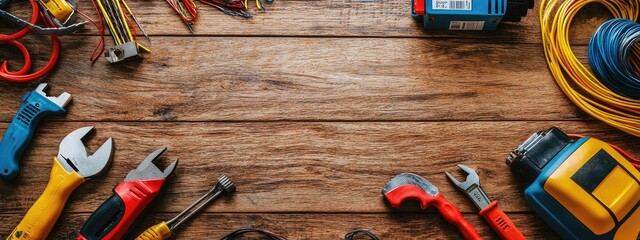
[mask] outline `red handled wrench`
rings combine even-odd
[[[449,179],[452,182],[469,197],[480,211],[479,214],[489,223],[492,228],[502,239],[511,240],[522,240],[526,239],[504,212],[498,207],[498,202],[494,201],[492,202],[483,190],[480,185],[479,177],[475,171],[471,168],[461,164],[457,166],[468,174],[465,182],[460,182],[447,172],[444,173]]]
[[[472,240],[478,240],[482,239],[479,235],[476,230],[463,216],[457,208],[444,197],[434,185],[422,177],[412,173],[401,173],[389,181],[381,191],[393,208],[399,208],[404,201],[408,199],[415,199],[419,201],[422,209],[426,209],[430,206],[435,206],[443,217],[450,223],[456,226],[460,231],[465,239]]]

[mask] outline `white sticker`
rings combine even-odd
[[[432,9],[437,10],[472,10],[472,0],[432,0]]]
[[[449,31],[450,30],[483,30],[484,25],[486,21],[450,21]]]

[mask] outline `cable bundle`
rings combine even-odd
[[[346,234],[344,239],[347,240],[352,240],[356,238],[356,236],[363,236],[368,238],[371,240],[379,240],[379,239],[376,235],[371,232],[367,230],[361,229],[357,230],[355,230],[350,232]]]
[[[610,125],[640,138],[640,99],[634,99],[615,92],[602,82],[584,65],[577,59],[570,46],[568,32],[573,18],[580,9],[589,3],[599,3],[606,7],[615,18],[625,18],[633,21],[637,21],[640,11],[640,3],[636,1],[612,0],[542,0],[541,7],[539,12],[542,38],[544,50],[549,68],[558,85],[571,101],[588,114]],[[632,47],[631,56],[640,56],[640,48]],[[631,66],[640,64],[640,60],[636,57],[632,57],[630,62]]]
[[[626,19],[617,18],[608,21],[598,28],[591,40],[589,46],[589,62],[594,72],[607,87],[618,94],[635,99],[640,99],[640,77],[637,73],[638,67],[638,45],[633,45],[640,40],[640,24]],[[631,62],[629,54],[633,54],[635,62]]]
[[[251,227],[245,227],[236,230],[221,238],[221,240],[234,240],[239,239],[244,236],[250,234],[256,234],[256,235],[264,237],[265,239],[274,240],[285,240],[287,239],[283,237],[272,232],[255,228]]]

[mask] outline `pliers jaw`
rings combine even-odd
[[[92,125],[75,130],[64,138],[60,144],[57,160],[65,169],[68,172],[76,172],[85,179],[95,176],[105,171],[112,161],[113,145],[113,139],[109,138],[94,154],[89,154],[83,142],[88,133],[95,129]]]
[[[180,160],[176,160],[163,170],[160,170],[153,162],[159,158],[168,148],[164,147],[153,152],[135,169],[129,172],[126,177],[124,181],[146,180],[153,179],[165,179],[171,175],[175,169],[179,161]]]

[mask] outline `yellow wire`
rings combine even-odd
[[[116,0],[115,3],[116,1],[117,10],[120,12],[122,24],[124,25],[124,30],[125,28],[127,36],[129,39],[129,41],[134,41],[133,35],[132,35],[130,27],[129,28],[125,13],[121,5],[121,1],[124,1],[122,0]]]
[[[542,0],[539,14],[542,39],[545,55],[550,70],[560,88],[574,104],[592,116],[610,125],[635,136],[640,137],[640,100],[622,96],[610,90],[584,65],[580,62],[571,49],[569,35],[569,30],[573,19],[579,10],[590,3],[599,3],[606,7],[615,18],[626,18],[636,22],[640,13],[640,3],[636,1],[614,0]],[[630,58],[634,66],[640,66],[639,58]],[[633,55],[640,56],[640,47],[633,47]]]
[[[99,8],[103,15],[105,20],[106,20],[108,27],[109,25],[110,30],[112,33],[116,33],[115,27],[109,17],[107,17],[108,15],[104,7],[101,2],[101,0],[95,0]],[[115,39],[118,45],[122,44],[122,42],[119,37],[118,34],[111,34],[116,37],[115,38]]]

